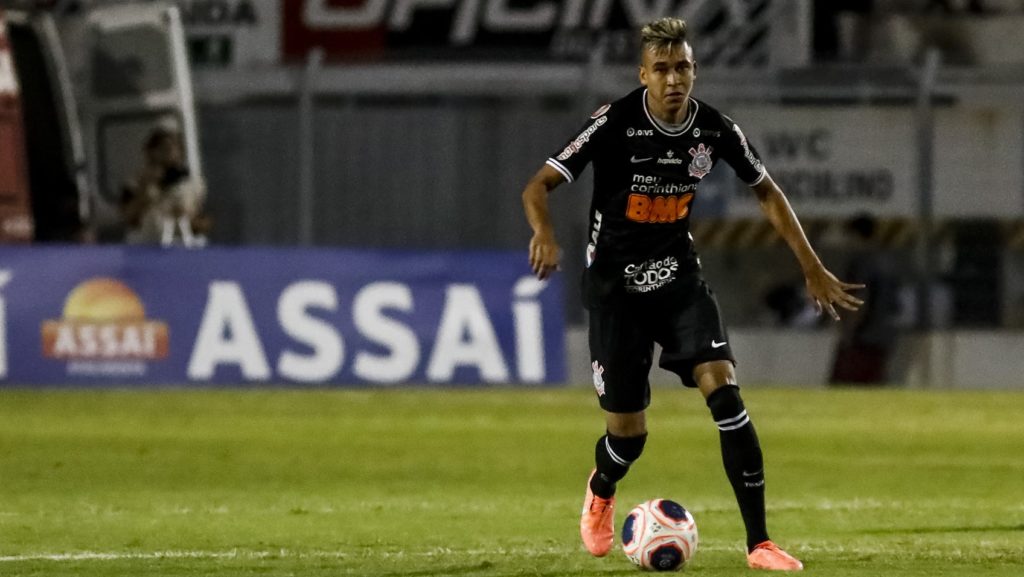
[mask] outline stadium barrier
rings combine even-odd
[[[0,247],[0,387],[46,385],[66,386],[229,385],[369,386],[414,383],[432,385],[508,383],[591,383],[585,327],[565,327],[561,274],[542,284],[530,275],[521,252],[454,252],[244,248],[211,248],[199,251],[136,247],[35,247]],[[920,388],[1018,388],[1023,386],[1013,359],[1024,346],[1024,335],[1018,331],[947,330],[903,336],[897,351],[898,375],[891,384]],[[826,385],[836,336],[835,331],[737,327],[729,331],[742,383],[812,387]],[[674,375],[655,368],[650,380],[657,385],[679,382]]]
[[[950,389],[1024,389],[1019,367],[1013,360],[1024,347],[1024,334],[1018,331],[942,330],[925,333],[908,334],[900,339],[894,354],[891,381],[886,385],[920,389],[935,388]],[[729,330],[730,341],[737,360],[737,376],[741,385],[816,388],[828,386],[838,332],[827,330],[760,328],[741,327]],[[591,379],[585,327],[570,327],[567,337],[567,355],[570,365],[569,380],[573,383],[589,383]],[[679,386],[678,376],[654,366],[650,379],[653,386]],[[655,361],[661,351],[655,350]]]
[[[180,248],[58,246],[54,247],[0,247],[0,386],[45,385],[382,385],[408,382],[430,384],[561,383],[565,381],[563,292],[558,278],[541,283],[531,275],[523,252],[444,252],[322,249],[212,248],[197,251]]]

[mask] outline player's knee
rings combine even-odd
[[[609,434],[620,437],[633,437],[642,435],[647,433],[646,424],[646,416],[645,411],[630,413],[617,413],[607,412],[605,416],[606,420],[606,430]]]
[[[741,397],[739,387],[735,385],[726,385],[717,389],[709,395],[706,402],[720,431],[729,431],[741,428],[750,422]]]
[[[622,437],[613,435],[609,433],[604,436],[605,449],[614,462],[622,466],[628,467],[642,455],[647,437],[646,433],[636,436]]]

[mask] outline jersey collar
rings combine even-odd
[[[648,92],[646,88],[643,90],[642,103],[644,112],[653,128],[665,135],[674,137],[682,135],[689,131],[695,121],[699,107],[699,102],[688,96],[687,106],[688,110],[687,116],[681,128],[678,132],[670,132],[663,129],[658,121],[653,116],[648,108],[647,97]]]

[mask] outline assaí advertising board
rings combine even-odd
[[[434,252],[248,248],[168,249],[136,247],[64,247],[0,247],[0,385],[144,385],[148,384],[311,385],[558,383],[565,380],[563,298],[559,279],[540,282],[531,275],[521,252]]]

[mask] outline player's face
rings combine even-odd
[[[152,157],[153,161],[163,166],[180,166],[184,164],[184,152],[181,140],[175,134],[162,139],[157,147],[152,150]]]
[[[674,116],[678,111],[683,110],[686,105],[696,77],[696,67],[691,46],[686,42],[679,44],[674,44],[668,49],[657,51],[647,49],[643,51],[639,75],[641,83],[647,87],[650,104],[657,110]]]

